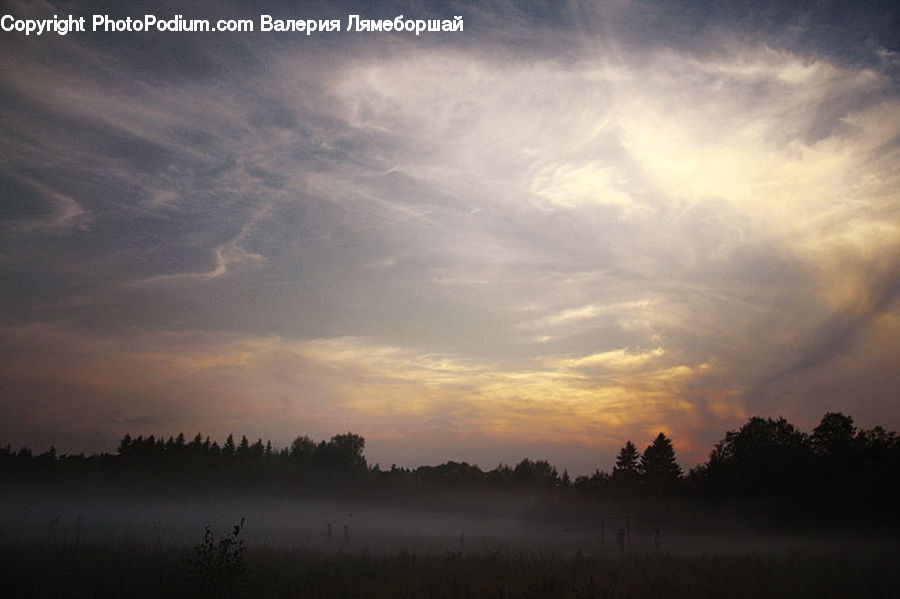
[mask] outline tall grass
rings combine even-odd
[[[203,540],[195,549],[195,558],[186,560],[188,571],[188,585],[194,596],[206,598],[239,597],[243,595],[243,588],[246,582],[246,566],[244,558],[246,547],[239,535],[246,519],[242,518],[230,533],[218,539],[210,526],[206,526]]]
[[[506,551],[479,553],[448,552],[443,554],[387,553],[333,553],[255,546],[240,554],[240,575],[216,573],[208,586],[197,586],[197,568],[218,568],[216,553],[222,545],[212,537],[207,547],[212,549],[211,559],[203,558],[185,548],[168,548],[136,542],[52,546],[47,544],[4,545],[0,554],[0,578],[4,597],[196,597],[200,592],[228,596],[265,597],[423,597],[446,598],[479,597],[591,598],[694,597],[897,597],[900,580],[891,555],[864,558],[846,554],[824,556],[799,553],[775,556],[757,555],[663,556],[593,555]],[[238,530],[228,537],[236,541],[225,553],[234,557]]]

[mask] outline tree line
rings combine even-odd
[[[225,478],[268,480],[290,488],[337,477],[343,480],[406,489],[420,487],[565,489],[611,497],[672,497],[713,506],[745,501],[774,507],[779,513],[825,515],[836,511],[869,510],[877,513],[892,512],[900,497],[900,437],[880,427],[859,431],[850,416],[835,412],[827,413],[810,434],[801,431],[783,418],[752,417],[738,429],[726,432],[703,463],[685,473],[679,465],[671,438],[660,432],[642,451],[629,439],[618,452],[612,472],[597,470],[591,475],[572,478],[545,460],[527,458],[512,466],[501,464],[489,471],[465,462],[450,461],[436,466],[382,469],[379,464],[370,465],[364,456],[365,438],[351,432],[317,442],[306,436],[299,436],[287,447],[275,449],[270,441],[228,438],[222,444],[198,434],[189,442],[183,434],[167,437],[124,435],[115,454],[81,455],[58,455],[54,447],[36,456],[27,448],[0,447],[0,468],[7,473],[91,472],[112,476],[181,476],[191,480]]]
[[[251,444],[246,436],[242,436],[240,442],[236,443],[233,435],[229,435],[222,445],[198,433],[189,443],[183,434],[166,439],[152,436],[132,438],[130,434],[126,434],[119,443],[117,455],[121,460],[136,464],[166,464],[189,463],[201,466],[212,466],[259,465],[263,463],[288,463],[301,466],[348,472],[366,472],[367,464],[363,454],[365,440],[362,436],[351,433],[335,435],[328,441],[315,442],[307,436],[298,436],[287,449],[274,450],[271,439],[264,444],[260,438]]]

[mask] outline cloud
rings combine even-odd
[[[145,417],[205,430],[246,425],[262,436],[306,431],[317,436],[364,424],[381,440],[470,437],[484,450],[521,441],[613,450],[623,437],[677,431],[686,451],[698,451],[748,414],[796,410],[804,389],[821,389],[829,368],[881,373],[859,344],[892,356],[892,341],[872,330],[894,317],[900,237],[900,117],[895,50],[864,10],[777,6],[772,13],[634,3],[549,6],[461,5],[466,34],[428,39],[390,35],[301,39],[283,36],[142,36],[41,38],[40,45],[4,36],[0,146],[4,159],[0,175],[13,200],[4,207],[0,267],[10,282],[3,295],[5,354],[21,353],[5,367],[32,407],[5,406],[6,419],[30,430],[72,418],[88,434],[92,420],[139,425]],[[828,408],[884,415],[876,399],[857,401],[844,391]],[[871,26],[871,39],[855,49],[855,30],[829,46],[841,21]],[[242,11],[243,7],[210,3],[209,10]]]
[[[665,350],[659,347],[649,351],[634,353],[626,349],[620,349],[597,353],[577,358],[568,358],[550,362],[548,366],[579,369],[600,367],[615,371],[624,370],[633,370],[644,365],[649,361],[664,355]]]
[[[45,214],[39,217],[20,219],[7,223],[7,232],[12,235],[26,235],[35,233],[56,234],[87,229],[90,219],[82,205],[68,195],[56,192],[33,177],[24,176],[19,178],[21,184],[24,188],[33,190],[37,196],[50,205],[49,214]],[[15,199],[15,195],[11,188],[10,198],[11,204]]]
[[[664,421],[672,408],[666,396],[692,380],[702,370],[686,366],[639,369],[664,353],[658,349],[639,356],[622,351],[573,361],[562,368],[548,359],[529,368],[513,369],[452,356],[431,354],[417,349],[383,345],[351,337],[293,341],[277,337],[247,337],[217,333],[132,331],[128,338],[82,332],[48,324],[3,329],[4,350],[24,357],[5,362],[2,373],[8,392],[3,400],[24,405],[45,404],[43,409],[30,415],[27,426],[35,430],[59,427],[79,407],[89,414],[102,409],[105,421],[77,420],[69,425],[97,427],[112,436],[124,425],[135,433],[166,434],[197,429],[222,434],[237,430],[262,435],[262,429],[277,430],[282,443],[303,432],[323,436],[347,426],[373,439],[414,438],[453,434],[487,447],[505,440],[522,444],[571,440],[603,447],[602,430],[610,425],[643,434],[643,420],[650,414],[654,422]],[[607,380],[583,370],[597,364],[628,375]],[[66,386],[75,392],[50,396]],[[533,419],[539,418],[543,426],[535,429]],[[89,405],[83,404],[87,394],[94,396]],[[40,359],[37,366],[23,356]],[[15,411],[9,403],[4,411]]]

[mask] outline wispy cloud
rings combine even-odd
[[[645,365],[650,361],[663,356],[665,352],[664,348],[659,347],[648,351],[640,352],[633,352],[626,349],[619,349],[597,353],[580,357],[558,359],[546,362],[548,366],[552,366],[571,369],[595,368],[599,367],[615,371],[632,370]]]
[[[52,408],[34,414],[28,425],[35,428],[60,426],[86,394],[94,393],[93,410],[103,406],[109,426],[86,420],[80,426],[98,426],[113,434],[124,424],[148,433],[170,424],[220,432],[240,427],[260,432],[277,413],[280,440],[304,431],[320,435],[351,424],[373,439],[407,438],[454,433],[486,446],[496,437],[520,443],[579,439],[581,444],[614,450],[603,442],[606,428],[643,433],[648,415],[656,426],[674,409],[669,399],[705,369],[686,366],[640,369],[664,354],[660,349],[637,355],[623,350],[564,362],[548,359],[517,370],[455,356],[430,354],[417,349],[383,345],[352,337],[295,341],[274,337],[246,337],[198,332],[168,333],[133,330],[129,336],[89,334],[49,324],[3,329],[4,348],[24,358],[5,363],[2,373],[10,395],[4,401],[33,403],[60,386],[70,386],[76,393],[54,399]],[[592,367],[601,365],[615,372],[613,377],[591,374]],[[25,361],[24,356],[43,355],[39,367]],[[544,422],[540,430],[533,426],[534,417]]]
[[[750,412],[813,415],[819,407],[900,419],[900,412],[857,397],[889,377],[880,357],[896,354],[896,341],[875,329],[894,326],[900,249],[900,102],[896,53],[880,24],[849,9],[844,30],[827,13],[776,6],[773,22],[658,4],[609,3],[544,7],[494,3],[461,6],[468,22],[465,35],[421,38],[387,35],[304,39],[257,36],[154,36],[1,38],[0,178],[12,199],[3,205],[0,265],[11,281],[3,293],[5,370],[32,407],[5,404],[6,420],[25,431],[65,420],[88,431],[100,411],[108,423],[164,422],[186,428],[249,426],[261,435],[324,434],[359,425],[384,442],[469,435],[486,454],[519,441],[611,451],[626,437],[676,431],[685,451],[699,451]],[[852,50],[825,43],[836,27],[854,40],[863,25],[872,34]],[[15,4],[22,15],[55,10],[56,3]],[[851,393],[854,372],[867,372],[869,384]]]

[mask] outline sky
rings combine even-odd
[[[16,20],[87,15],[88,32],[0,35],[0,442],[71,453],[112,451],[123,434],[248,435],[284,446],[301,433],[320,440],[349,431],[365,436],[368,462],[409,466],[464,460],[487,469],[526,458],[547,460],[574,475],[609,469],[627,439],[642,449],[661,431],[670,436],[685,470],[704,460],[715,442],[753,416],[783,416],[807,432],[830,410],[852,415],[860,427],[900,428],[900,12],[895,2],[580,1],[406,2],[108,2],[20,0],[0,4]],[[92,14],[254,20],[256,32],[90,32]],[[463,32],[346,32],[352,14],[371,19],[463,19]],[[260,32],[260,14],[282,19],[340,19],[341,32]]]

